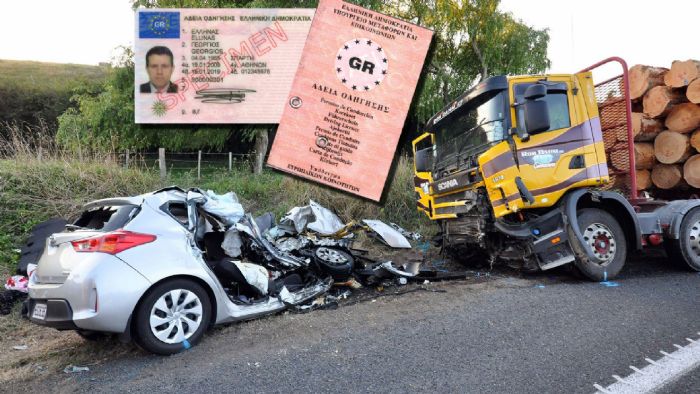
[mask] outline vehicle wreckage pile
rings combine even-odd
[[[348,296],[353,290],[366,286],[404,285],[411,281],[420,282],[464,278],[468,275],[466,271],[452,272],[426,263],[428,245],[419,234],[408,232],[396,224],[367,219],[345,223],[330,210],[313,201],[306,206],[292,208],[278,223],[271,212],[255,218],[246,212],[233,191],[222,195],[197,189],[184,190],[177,187],[171,187],[147,194],[176,196],[184,203],[179,210],[173,208],[168,212],[173,226],[186,225],[192,238],[188,240],[193,256],[214,274],[232,302],[241,306],[280,302],[290,310],[304,311],[337,305],[337,301]],[[54,219],[36,226],[22,251],[18,271],[19,275],[31,275],[44,250],[47,238],[52,239],[55,233],[75,232],[75,238],[91,220],[89,215],[100,215],[101,206],[98,201],[96,206],[87,210],[73,225],[61,219]],[[373,259],[368,251],[353,247],[359,232],[365,232],[388,247],[406,250],[400,261]],[[3,315],[9,313],[12,304],[27,292],[25,279],[21,289],[6,287],[13,297],[4,297]],[[413,250],[409,239],[422,247],[422,254]],[[14,281],[22,281],[21,276],[15,276]]]
[[[276,223],[272,212],[254,218],[245,212],[233,192],[223,195],[191,189],[189,193],[198,193],[202,196],[200,213],[209,226],[203,230],[204,259],[222,284],[233,302],[254,303],[269,297],[277,297],[292,310],[304,311],[334,304],[340,298],[347,297],[350,288],[381,284],[405,284],[409,281],[417,281],[464,278],[466,273],[423,268],[423,258],[419,255],[399,262],[372,259],[366,250],[357,249],[353,247],[358,232],[363,231],[391,248],[412,249],[410,240],[421,241],[421,235],[407,231],[396,224],[367,219],[345,223],[330,210],[311,200],[307,206],[293,208]],[[333,285],[341,290],[328,294]],[[189,195],[187,200],[198,200]]]

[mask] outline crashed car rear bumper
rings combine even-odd
[[[60,330],[78,330],[79,328],[73,321],[73,312],[68,301],[60,299],[27,299],[28,318],[34,323]],[[36,317],[35,308],[37,309],[45,307],[44,313],[41,313],[42,318]]]
[[[117,257],[104,254],[101,260],[84,262],[73,267],[71,272],[63,283],[39,283],[36,274],[30,278],[28,287],[29,293],[28,316],[32,322],[52,327],[58,323],[60,329],[74,329],[118,333],[125,333],[130,315],[141,296],[152,285],[142,275]],[[32,318],[37,304],[46,304],[46,320]]]

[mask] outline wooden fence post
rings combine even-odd
[[[165,149],[163,148],[159,148],[158,153],[159,153],[159,157],[158,162],[159,160],[160,176],[161,180],[165,180],[166,176],[166,170],[165,153]]]
[[[38,148],[38,151],[37,158],[40,163],[42,160],[43,153],[43,149],[40,145]]]
[[[228,169],[230,173],[232,170],[232,152],[228,152]]]
[[[126,149],[125,156],[125,168],[128,169],[129,167],[130,153],[129,149]]]
[[[201,176],[201,160],[202,152],[200,149],[198,152],[197,172],[197,179],[199,180]]]

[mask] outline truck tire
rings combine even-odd
[[[626,261],[627,247],[625,235],[620,225],[613,216],[603,210],[595,208],[587,208],[578,211],[578,223],[580,231],[583,236],[583,241],[593,248],[596,259],[590,258],[580,244],[575,235],[570,230],[570,237],[576,257],[574,264],[583,276],[593,281],[602,281],[615,278],[622,269]]]
[[[678,266],[682,268],[700,271],[700,208],[695,208],[686,214],[682,221],[680,229],[680,237],[678,240],[668,239],[664,242],[669,259]]]

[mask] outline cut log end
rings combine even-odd
[[[688,159],[685,163],[683,168],[684,178],[689,185],[696,188],[700,188],[700,154],[696,154]]]
[[[691,134],[690,141],[691,146],[698,151],[700,151],[700,129],[698,129]]]
[[[692,82],[691,82],[686,91],[686,96],[687,98],[691,103],[700,104],[700,78],[699,78]]]
[[[655,86],[662,85],[664,84],[664,75],[667,73],[668,69],[659,67],[654,67],[643,65],[635,65],[629,70],[630,96],[632,100],[640,99],[648,90]]]
[[[634,140],[640,142],[649,141],[653,141],[656,136],[662,131],[664,130],[664,126],[662,122],[648,117],[642,113],[633,112],[631,115],[632,123],[632,129]]]
[[[642,142],[634,144],[635,166],[636,170],[651,169],[654,165],[656,161],[654,151],[654,145],[651,143]]]
[[[686,61],[674,61],[671,68],[664,76],[664,82],[667,87],[677,88],[688,86],[693,81],[700,78],[700,61],[690,59]]]
[[[660,163],[671,164],[682,162],[686,160],[691,155],[691,149],[688,135],[666,130],[659,134],[654,141],[653,151],[655,156]]]
[[[682,92],[673,90],[672,88],[665,86],[656,86],[648,91],[643,100],[643,112],[648,116],[652,118],[656,118],[664,116],[669,113],[674,104],[680,103],[686,100],[685,96]]]
[[[636,174],[637,190],[640,191],[647,190],[652,186],[651,173],[649,170],[636,170]]]
[[[688,133],[700,127],[700,105],[691,103],[682,103],[673,107],[666,118],[665,125],[669,130],[681,133]]]
[[[676,188],[684,184],[682,167],[680,165],[670,164],[658,164],[653,169],[651,173],[651,179],[653,184],[658,188],[666,190]]]

